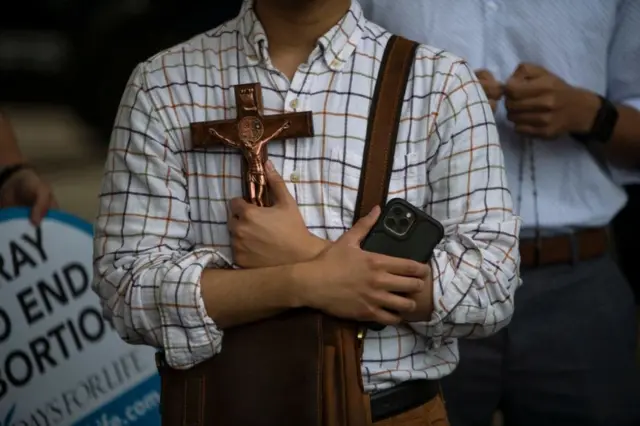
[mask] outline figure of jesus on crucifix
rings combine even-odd
[[[278,137],[282,132],[290,127],[290,122],[287,120],[276,130],[268,136],[264,137],[264,127],[259,117],[245,116],[238,123],[237,133],[239,141],[228,138],[221,134],[214,128],[209,129],[210,134],[225,142],[228,146],[239,149],[244,156],[247,163],[246,177],[247,181],[250,201],[255,204],[262,205],[261,200],[265,200],[265,192],[267,184],[264,167],[265,158],[263,149],[266,149],[265,145],[270,141]]]
[[[267,158],[266,149],[266,144],[272,140],[296,137],[313,136],[313,130],[310,112],[282,114],[269,116],[262,116],[262,104],[261,89],[258,84],[244,84],[235,87],[237,110],[237,119],[192,124],[193,144],[197,147],[206,147],[212,143],[218,142],[241,151],[244,159],[243,173],[244,173],[245,197],[248,201],[259,206],[267,206],[269,202],[264,164]],[[206,128],[206,134],[202,133]]]

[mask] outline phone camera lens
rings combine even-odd
[[[404,231],[410,226],[410,223],[408,219],[404,218],[403,218],[399,220],[399,225],[401,230]]]
[[[403,209],[402,209],[399,207],[394,207],[392,210],[392,214],[397,217],[403,216]]]
[[[385,225],[388,229],[393,230],[395,230],[397,225],[396,221],[395,219],[391,217],[387,217],[385,220]]]

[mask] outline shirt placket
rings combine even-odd
[[[499,0],[488,0],[483,3],[483,12],[485,23],[483,27],[484,31],[482,43],[484,52],[482,56],[484,60],[483,68],[485,68],[493,74],[499,80],[502,76],[502,64],[499,63],[499,56],[495,44],[496,37],[498,32],[496,26],[500,23],[498,18],[500,9],[503,7]]]
[[[299,205],[309,204],[313,195],[303,187],[305,179],[308,174],[306,168],[310,166],[306,160],[311,157],[311,146],[312,140],[305,138],[297,138],[286,141],[284,148],[283,177],[288,183],[289,189],[296,199]],[[310,88],[313,83],[314,75],[310,71],[312,67],[308,64],[302,64],[295,73],[292,79],[284,99],[284,113],[291,113],[312,110],[309,97],[306,93],[310,93]]]

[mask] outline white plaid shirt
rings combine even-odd
[[[204,310],[199,281],[204,268],[227,267],[233,260],[226,223],[228,200],[241,195],[241,155],[223,146],[195,151],[190,140],[189,123],[235,118],[234,84],[259,82],[263,88],[265,114],[312,110],[316,136],[269,143],[268,154],[296,199],[309,230],[321,237],[334,240],[351,227],[357,197],[369,110],[382,55],[390,34],[364,18],[356,1],[343,19],[321,39],[306,64],[301,66],[291,81],[274,69],[268,55],[266,36],[252,9],[251,1],[246,1],[238,18],[159,54],[136,67],[124,93],[112,137],[100,199],[100,209],[95,228],[95,290],[101,298],[105,312],[126,342],[149,344],[163,349],[171,367],[187,368],[212,357],[223,348],[223,333]],[[518,218],[514,216],[505,178],[503,158],[491,111],[482,90],[464,61],[446,52],[422,44],[418,51],[405,96],[388,197],[402,197],[443,223],[446,235],[433,257],[435,311],[427,321],[391,327],[367,335],[363,359],[363,372],[367,390],[386,387],[411,378],[440,378],[453,370],[458,360],[456,337],[489,335],[508,323],[513,311],[513,293],[519,285]]]

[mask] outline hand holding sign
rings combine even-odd
[[[51,186],[46,182],[42,180],[38,174],[32,169],[26,167],[14,173],[4,182],[0,188],[0,207],[4,208],[8,207],[23,206],[31,208],[30,219],[34,225],[39,225],[42,219],[50,208],[56,208],[57,206]]]
[[[103,319],[98,299],[90,290],[92,262],[92,243],[91,226],[69,215],[57,212],[51,212],[37,229],[28,222],[29,212],[26,208],[0,210],[0,344],[3,350],[0,354],[0,426],[46,425],[123,424],[130,426],[156,426],[160,424],[158,409],[159,399],[159,383],[153,358],[154,350],[146,347],[130,346],[122,342],[109,323]]]

